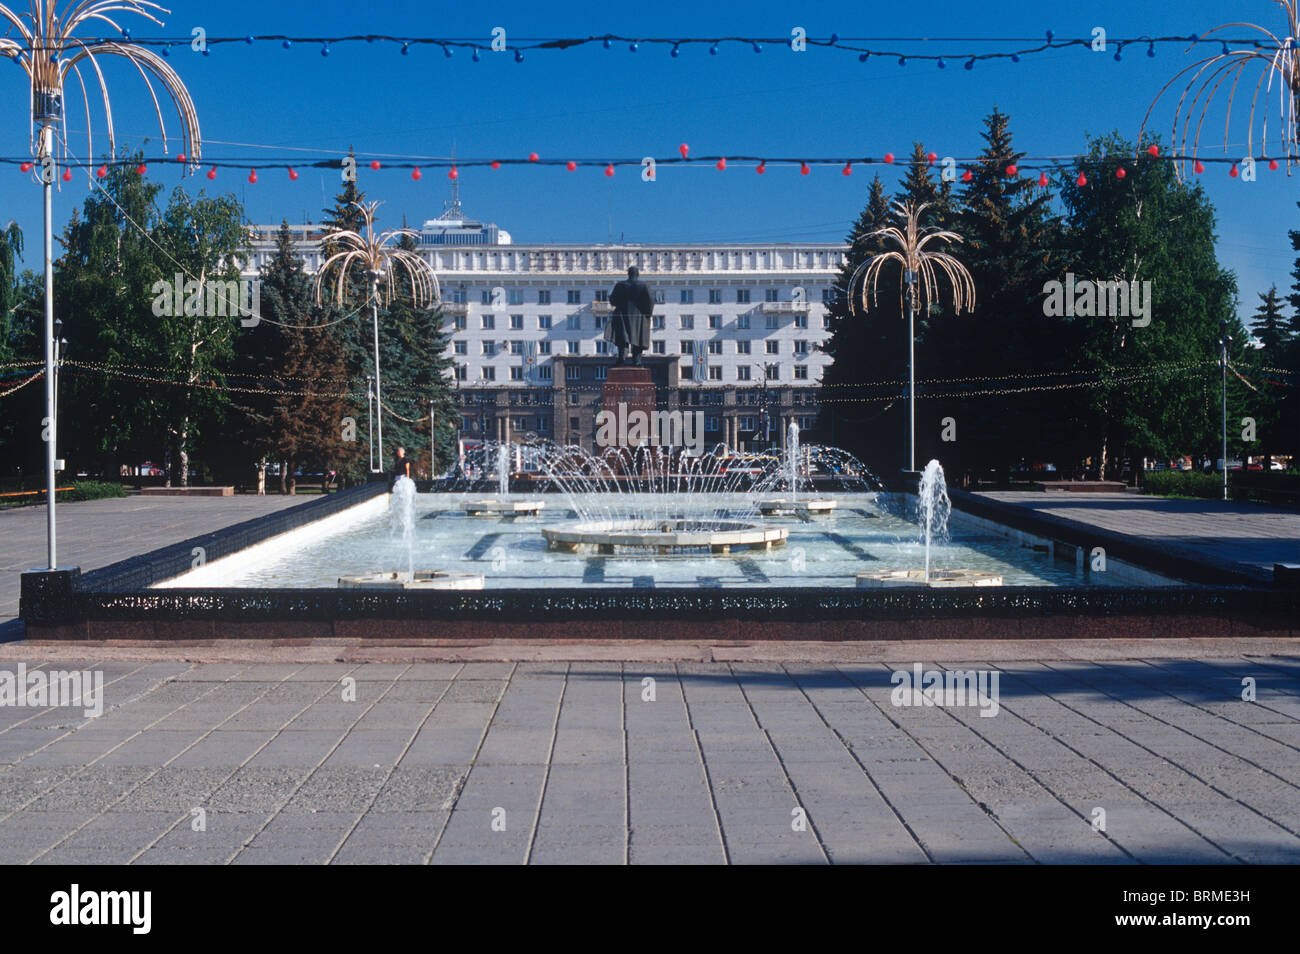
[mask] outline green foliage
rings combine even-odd
[[[73,489],[58,499],[74,501],[84,501],[111,498],[122,498],[128,495],[122,484],[113,482],[93,481],[78,481],[71,485]]]
[[[1193,497],[1207,499],[1222,499],[1223,491],[1222,474],[1204,473],[1197,471],[1153,471],[1145,474],[1142,483],[1143,494],[1163,496]]]

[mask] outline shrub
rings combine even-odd
[[[1143,493],[1151,495],[1194,497],[1208,499],[1221,499],[1223,495],[1222,478],[1221,474],[1192,471],[1153,471],[1145,473],[1143,481]]]
[[[95,481],[78,481],[73,484],[73,489],[59,499],[73,501],[83,501],[110,498],[118,498],[128,496],[126,490],[120,483]]]

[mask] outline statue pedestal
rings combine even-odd
[[[614,426],[611,436],[616,433],[618,439],[604,442],[597,450],[603,450],[613,447],[634,447],[644,441],[636,439],[642,435],[646,444],[650,444],[650,427],[656,407],[657,390],[648,367],[624,365],[609,368],[603,388],[602,401],[602,412],[608,412]]]

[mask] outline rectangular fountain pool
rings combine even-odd
[[[416,496],[410,557],[389,512],[390,496],[379,496],[359,506],[159,583],[156,588],[335,588],[343,576],[407,570],[479,574],[486,589],[577,588],[653,589],[657,587],[740,588],[855,588],[859,571],[921,569],[926,561],[916,523],[899,518],[901,499],[877,494],[834,494],[835,509],[825,514],[770,516],[753,515],[749,501],[733,495],[696,495],[690,510],[787,530],[785,546],[728,553],[570,552],[549,549],[541,529],[576,521],[562,494],[540,495],[546,506],[538,515],[468,516],[464,505],[484,495],[426,494]],[[948,540],[934,542],[930,558],[935,569],[966,569],[1001,577],[1005,586],[1180,586],[1180,582],[1112,559],[1101,573],[1054,553],[1049,544],[953,512]],[[662,514],[674,509],[666,500],[647,497],[646,512]]]

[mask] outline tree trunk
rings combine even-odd
[[[287,462],[282,459],[280,462],[280,472],[279,476],[280,486],[280,494],[284,496],[287,492],[287,471],[288,469]]]

